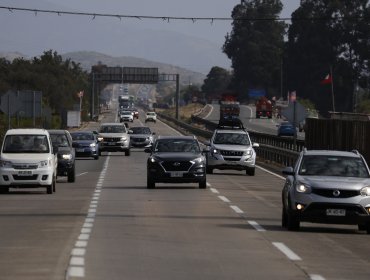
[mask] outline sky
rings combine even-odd
[[[90,40],[86,40],[86,46],[81,38],[76,36],[69,38],[69,44],[56,46],[52,44],[52,40],[57,41],[55,37],[58,33],[57,26],[64,22],[68,22],[81,32],[87,29],[106,30],[112,30],[112,36],[121,29],[131,33],[139,33],[144,29],[148,31],[152,30],[153,37],[159,35],[158,31],[168,31],[195,37],[215,45],[216,49],[221,53],[221,48],[225,41],[225,35],[231,31],[231,21],[213,21],[169,20],[139,19],[135,18],[130,19],[111,17],[102,17],[80,16],[34,13],[19,11],[10,11],[6,9],[0,9],[0,34],[3,34],[0,44],[0,52],[17,51],[29,56],[41,55],[45,50],[46,42],[60,53],[88,50],[96,51]],[[143,16],[174,17],[196,17],[229,18],[235,5],[239,4],[241,0],[115,0],[5,0],[0,0],[0,6],[79,12]],[[300,0],[282,0],[284,7],[281,17],[289,17],[299,5]],[[105,53],[109,55],[118,56],[117,49],[112,48],[112,53]],[[137,51],[133,56],[141,54]],[[7,31],[12,33],[6,36]],[[64,33],[59,36],[66,36]],[[127,49],[122,52],[127,53]],[[55,49],[59,47],[64,49]]]

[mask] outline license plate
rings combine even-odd
[[[76,152],[84,152],[84,149],[76,149]]]
[[[28,170],[21,170],[23,171],[18,171],[18,175],[21,176],[28,176],[32,175],[32,171]]]
[[[346,214],[346,210],[344,209],[326,209],[326,215],[329,216],[345,216]]]
[[[107,144],[111,146],[115,145],[115,143],[114,142],[110,142],[110,143]]]
[[[183,177],[183,173],[181,172],[171,172],[170,175],[172,177]]]

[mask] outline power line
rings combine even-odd
[[[134,15],[116,14],[100,13],[80,12],[76,12],[57,10],[34,9],[28,8],[20,8],[16,7],[0,6],[0,9],[7,10],[12,13],[14,11],[20,11],[31,12],[35,14],[36,17],[38,13],[44,13],[55,14],[59,16],[64,15],[87,16],[91,17],[93,20],[97,17],[105,17],[116,18],[120,20],[125,19],[136,19],[140,20],[145,19],[161,20],[169,22],[176,20],[192,21],[194,23],[197,21],[210,21],[211,25],[215,21],[281,21],[302,20],[307,21],[318,20],[322,20],[326,21],[331,20],[345,19],[350,20],[360,20],[366,17],[348,17],[344,16],[324,17],[305,17],[301,18],[281,17],[265,17],[258,18],[238,17],[234,18],[230,17],[187,17],[165,16],[156,16]]]

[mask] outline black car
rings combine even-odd
[[[145,152],[150,153],[150,155],[147,161],[147,188],[155,188],[155,183],[199,183],[199,188],[206,188],[206,160],[201,149],[198,140],[193,136],[159,136],[151,147],[145,149]]]
[[[153,144],[155,132],[152,132],[150,128],[146,126],[137,126],[135,127],[131,127],[129,131],[130,137],[131,146],[134,147],[143,147],[148,146]]]
[[[57,150],[58,157],[57,174],[59,176],[68,176],[68,182],[75,182],[75,150],[72,145],[72,138],[68,130],[48,130],[51,137],[53,148]]]
[[[98,139],[97,134],[92,131],[74,131],[76,132],[71,132],[71,134],[73,141],[73,146],[76,150],[76,156],[79,157],[92,157],[97,160],[98,158],[99,160],[99,143]]]

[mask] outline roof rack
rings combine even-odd
[[[218,127],[216,128],[221,129],[239,129],[246,130],[241,120],[238,118],[234,116],[228,116],[219,120]]]

